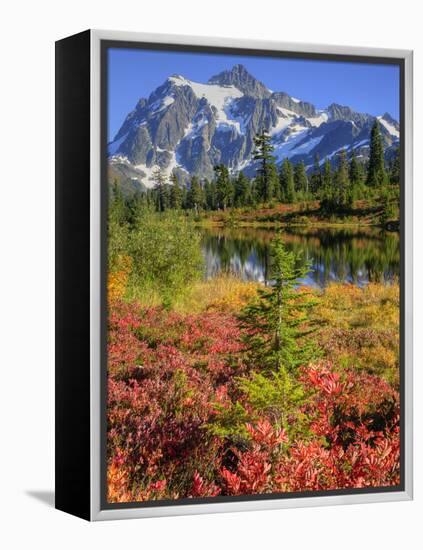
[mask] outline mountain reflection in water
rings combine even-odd
[[[399,276],[400,262],[400,235],[373,228],[311,228],[285,228],[279,233],[288,249],[301,254],[301,262],[310,262],[311,266],[309,273],[302,283],[309,285],[324,287],[330,282],[346,282],[361,285],[371,282],[389,283]],[[259,281],[266,283],[270,282],[271,265],[270,252],[270,242],[277,234],[275,230],[248,228],[227,229],[223,228],[202,229],[202,248],[206,263],[205,274],[206,278],[214,277],[222,273],[229,273],[245,280]]]

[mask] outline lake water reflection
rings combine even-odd
[[[296,252],[301,252],[302,260],[311,262],[311,269],[302,283],[322,287],[333,281],[349,282],[360,286],[370,281],[387,283],[399,276],[400,262],[400,242],[398,233],[386,232],[373,228],[344,228],[340,229],[326,228],[285,228],[279,233],[287,248]],[[251,280],[269,282],[271,270],[269,244],[276,234],[275,230],[248,228],[213,228],[202,230],[202,247],[206,265],[206,277],[210,278],[223,273],[230,273],[244,280]]]

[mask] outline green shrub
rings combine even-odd
[[[146,297],[154,296],[167,307],[186,290],[190,283],[201,277],[204,267],[204,261],[201,252],[200,241],[201,237],[190,219],[175,211],[167,211],[163,213],[156,213],[144,208],[139,212],[135,221],[131,226],[119,223],[112,219],[109,223],[109,270],[112,270],[119,256],[129,256],[131,260],[131,270],[125,295],[130,299],[146,301]]]

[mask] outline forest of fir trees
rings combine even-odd
[[[323,163],[317,155],[313,167],[308,173],[303,161],[293,164],[287,157],[277,166],[270,135],[264,130],[255,137],[255,147],[252,157],[256,164],[256,176],[249,179],[242,171],[234,176],[224,164],[219,164],[214,167],[214,177],[211,181],[193,176],[187,184],[182,184],[174,172],[168,179],[160,168],[153,172],[154,187],[125,200],[129,208],[148,207],[160,212],[172,209],[193,211],[197,214],[202,211],[225,210],[229,208],[254,208],[260,205],[290,204],[316,200],[320,201],[320,210],[327,214],[348,212],[358,199],[377,199],[384,209],[384,216],[387,220],[392,216],[393,204],[399,202],[400,162],[398,148],[390,164],[385,162],[383,144],[378,121],[376,119],[371,132],[369,159],[364,163],[356,157],[354,148],[348,158],[346,149],[339,151],[334,168],[327,157]],[[113,186],[113,199],[122,200],[116,181]]]

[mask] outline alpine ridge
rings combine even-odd
[[[160,167],[167,176],[174,172],[184,181],[194,175],[204,178],[213,178],[213,166],[224,163],[233,174],[242,171],[248,175],[253,175],[255,168],[252,156],[255,135],[264,129],[271,135],[274,152],[278,164],[288,157],[293,163],[303,161],[310,170],[317,155],[322,164],[326,158],[335,163],[338,151],[346,148],[349,155],[353,149],[358,159],[365,160],[368,156],[370,132],[376,116],[355,111],[349,107],[333,103],[321,111],[310,103],[296,98],[283,91],[272,91],[248,72],[244,66],[239,64],[210,78],[207,83],[194,82],[181,75],[172,75],[147,98],[140,99],[133,110],[126,117],[114,138],[108,145],[110,178],[119,178],[128,190],[139,190],[153,186],[153,172]],[[389,159],[399,142],[399,123],[386,113],[378,117],[386,155]]]

